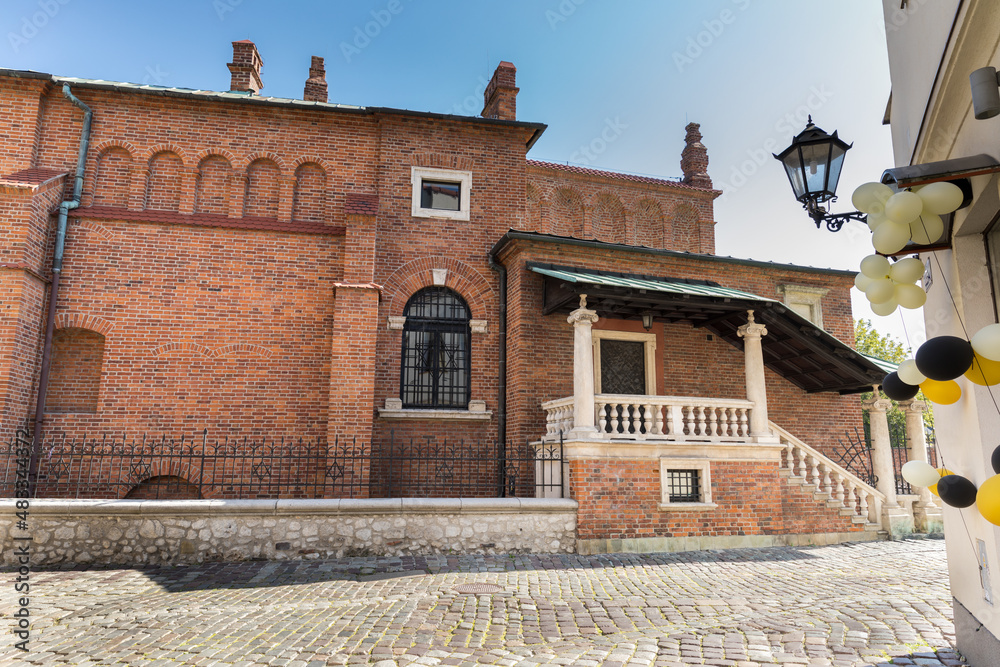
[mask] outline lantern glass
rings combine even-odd
[[[791,145],[776,158],[782,162],[797,200],[804,204],[808,202],[819,203],[825,202],[835,197],[845,155],[850,146],[838,138],[836,131],[831,136],[813,125],[811,119],[804,131],[795,137]]]

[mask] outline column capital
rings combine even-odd
[[[892,401],[882,396],[879,392],[877,386],[873,386],[873,394],[872,398],[862,401],[863,407],[871,411],[880,412],[884,413],[892,408]]]
[[[742,338],[753,339],[758,339],[768,334],[765,324],[756,323],[754,319],[754,310],[747,310],[748,316],[748,320],[747,324],[740,326],[737,330],[737,335]]]
[[[921,414],[927,410],[926,402],[914,399],[910,399],[906,401],[901,401],[897,404],[907,413],[914,413]]]
[[[595,310],[586,309],[586,294],[580,294],[580,306],[568,315],[567,322],[575,326],[579,324],[587,323],[592,324],[598,321],[599,317]]]

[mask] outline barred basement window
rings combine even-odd
[[[673,503],[678,502],[701,502],[700,481],[699,470],[670,470],[668,473],[668,489],[669,501]]]
[[[401,397],[403,408],[455,408],[466,409],[469,403],[471,367],[470,350],[470,311],[464,300],[455,292],[445,287],[428,287],[414,294],[408,301],[404,313],[405,319],[402,344]]]

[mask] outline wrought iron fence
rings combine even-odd
[[[484,497],[562,497],[562,442],[513,446],[500,442],[453,442],[396,438],[392,433],[385,442],[360,443],[355,439],[336,439],[332,441],[225,439],[211,442],[206,428],[199,437],[157,438],[106,435],[100,438],[56,436],[40,444],[35,497],[164,499],[169,498],[269,499],[282,498]],[[20,429],[0,453],[0,496],[12,497],[17,469],[16,450],[31,446],[30,436]]]
[[[850,432],[845,433],[847,441],[841,440],[841,464],[875,487],[878,477],[874,474],[871,459],[872,444],[868,411],[863,412],[863,438],[855,427],[853,437]],[[909,459],[909,443],[904,422],[890,420],[888,424],[896,493],[903,495],[913,494],[916,492],[902,476],[901,468]],[[932,430],[927,435],[927,454],[929,463],[937,468],[936,448]]]

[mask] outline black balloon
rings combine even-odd
[[[919,390],[919,386],[911,385],[900,380],[896,372],[892,372],[883,379],[882,386],[882,393],[887,397],[893,400],[899,401],[903,401],[911,399],[915,397]]]
[[[992,467],[995,473],[1000,474],[1000,445],[992,453],[991,461]]]
[[[953,474],[941,477],[937,484],[937,488],[938,494],[942,501],[953,507],[960,508],[965,508],[970,506],[975,503],[977,494],[977,489],[973,482],[962,476]]]
[[[916,366],[921,373],[932,380],[945,381],[952,380],[962,375],[971,367],[974,356],[973,349],[969,341],[953,336],[940,336],[930,339],[923,343],[917,351],[915,357]]]

